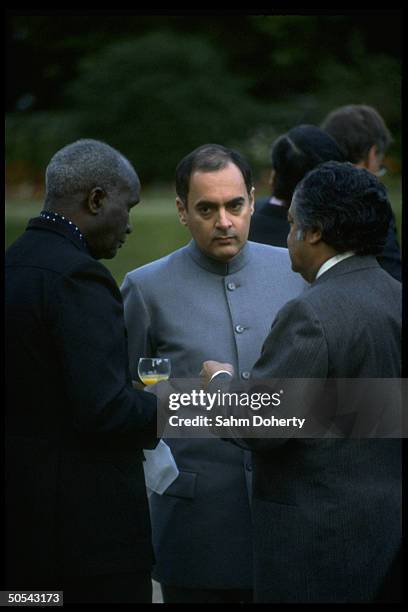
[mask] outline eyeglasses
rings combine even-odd
[[[376,177],[381,177],[385,175],[387,173],[387,169],[385,165],[384,164],[384,153],[379,151],[377,151],[376,158],[378,169],[375,173]]]
[[[385,166],[381,165],[379,169],[375,174],[377,177],[381,177],[385,175],[387,172],[387,168]]]

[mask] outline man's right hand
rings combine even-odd
[[[212,360],[204,361],[200,375],[203,379],[203,383],[205,387],[207,387],[212,377],[216,372],[220,371],[229,372],[232,378],[234,373],[234,369],[231,363],[223,363]]]

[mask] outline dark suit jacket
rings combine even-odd
[[[275,205],[269,203],[270,198],[262,198],[256,201],[255,211],[251,219],[249,234],[248,239],[255,242],[287,248],[287,237],[289,230],[289,224],[287,220],[287,208],[283,206]],[[402,281],[402,269],[400,249],[398,242],[395,218],[393,214],[389,227],[383,252],[376,258],[384,270],[385,270],[398,281]]]
[[[361,602],[374,600],[395,558],[401,539],[401,470],[400,441],[393,439],[348,439],[334,440],[293,438],[289,439],[247,439],[245,443],[252,448],[254,472],[253,503],[255,586],[257,601],[277,602]],[[277,316],[251,375],[256,378],[391,378],[400,376],[401,336],[401,285],[381,269],[374,258],[354,256],[340,262],[325,273],[306,291],[283,307]]]
[[[44,589],[61,587],[66,576],[129,572],[150,567],[152,562],[151,537],[142,463],[142,447],[153,448],[156,444],[156,402],[152,395],[133,390],[128,369],[127,344],[121,295],[116,283],[106,268],[90,256],[84,244],[65,227],[39,217],[30,221],[26,231],[6,252],[6,381],[7,393],[6,426],[7,588]]]
[[[287,236],[289,232],[289,224],[287,220],[287,215],[288,209],[284,206],[274,205],[269,203],[269,198],[263,198],[256,201],[256,206],[254,214],[252,215],[248,239],[255,242],[287,248]]]
[[[377,257],[377,261],[380,263],[381,267],[397,280],[402,281],[402,268],[400,248],[398,242],[396,224],[394,214],[391,220],[386,239],[386,242],[382,253]]]

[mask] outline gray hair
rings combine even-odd
[[[53,209],[62,199],[66,203],[74,198],[74,202],[80,197],[86,197],[94,187],[100,187],[109,193],[113,188],[139,180],[133,167],[130,163],[120,152],[103,142],[90,139],[81,139],[60,149],[51,159],[46,170],[46,187],[45,204],[46,208]]]

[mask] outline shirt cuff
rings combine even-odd
[[[232,379],[233,377],[233,376],[230,371],[224,370],[218,370],[212,375],[209,381],[209,383],[211,383],[215,377],[222,373],[228,374]]]

